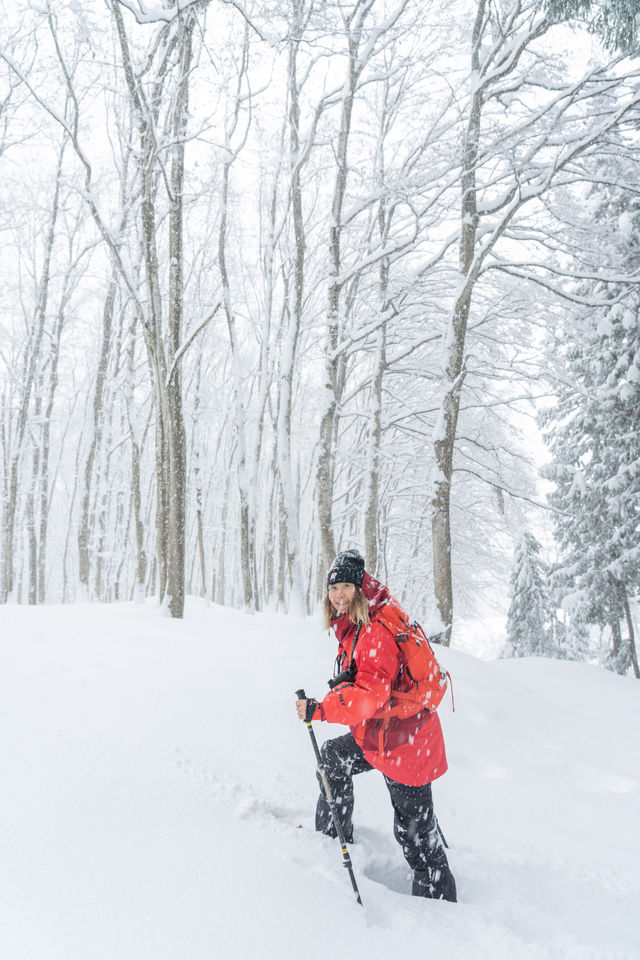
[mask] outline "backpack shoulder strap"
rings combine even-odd
[[[364,626],[363,621],[359,621],[351,649],[350,658],[350,662],[354,663],[356,647],[363,627]]]

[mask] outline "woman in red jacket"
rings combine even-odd
[[[321,702],[311,699],[297,701],[297,715],[304,720],[321,720],[348,725],[351,732],[322,744],[321,755],[347,842],[353,837],[352,817],[354,804],[353,775],[376,768],[384,775],[394,811],[394,833],[414,874],[412,893],[417,896],[456,901],[456,884],[450,869],[433,807],[431,783],[447,771],[447,763],[442,732],[437,713],[425,709],[411,717],[384,717],[384,708],[390,705],[391,691],[402,664],[397,642],[389,629],[376,619],[378,613],[392,598],[388,589],[366,572],[362,556],[354,549],[338,554],[328,574],[325,607],[326,626],[334,629],[339,645],[335,668],[340,680]],[[316,811],[316,829],[328,835],[336,836],[328,804],[321,789]]]

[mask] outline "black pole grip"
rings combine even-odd
[[[306,700],[307,698],[304,689],[301,689],[296,691],[296,695],[297,699],[302,700]]]

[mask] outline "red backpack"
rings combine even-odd
[[[449,673],[441,669],[426,635],[419,623],[410,623],[400,605],[393,599],[377,612],[374,619],[384,625],[393,635],[400,651],[402,663],[392,691],[390,704],[377,713],[375,717],[410,717],[424,709],[434,712],[442,701],[451,678]]]

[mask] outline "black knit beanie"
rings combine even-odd
[[[327,591],[334,583],[352,583],[361,588],[363,582],[365,570],[365,564],[364,559],[357,550],[351,549],[339,553],[334,560],[329,571],[327,579]]]

